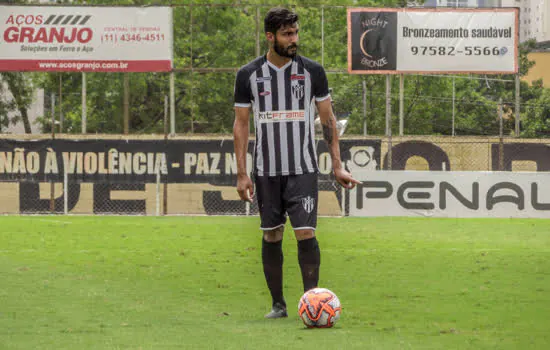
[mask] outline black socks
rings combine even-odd
[[[304,288],[304,292],[310,289],[318,286],[320,261],[320,251],[317,239],[314,237],[309,239],[298,241],[298,259],[301,270]]]
[[[282,241],[276,242],[268,242],[264,239],[262,243],[262,261],[265,278],[273,300],[273,305],[278,303],[286,307],[285,301],[283,297],[283,284],[282,280],[283,276],[283,269],[282,271],[283,262]]]

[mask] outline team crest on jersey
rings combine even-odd
[[[298,100],[303,99],[304,95],[304,85],[298,84],[292,84],[292,86],[291,88],[293,96]]]
[[[309,196],[308,197],[302,198],[302,204],[304,209],[307,213],[311,213],[315,207],[315,199]]]

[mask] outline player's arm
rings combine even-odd
[[[247,172],[247,165],[246,163],[248,146],[249,132],[249,119],[250,107],[235,107],[235,119],[233,128],[234,142],[234,148],[237,166],[237,190],[241,199],[242,200],[252,202],[253,190],[253,184]]]
[[[343,169],[340,155],[339,142],[339,137],[336,124],[336,119],[332,110],[331,100],[330,97],[316,103],[323,131],[323,137],[327,144],[332,162],[334,174],[336,179],[343,187],[350,189],[361,182],[352,177],[350,173]]]
[[[322,125],[323,137],[327,144],[332,161],[333,169],[337,169],[342,168],[342,163],[340,157],[339,141],[335,118],[332,111],[331,98],[329,97],[317,103],[317,107],[320,119]]]
[[[233,128],[234,140],[234,148],[237,166],[237,190],[241,200],[252,202],[253,190],[253,184],[247,172],[247,164],[246,164],[248,145],[249,133],[249,117],[251,108],[252,96],[250,86],[250,73],[245,69],[241,69],[237,72],[234,91],[235,111],[235,119]]]
[[[313,79],[312,89],[317,105],[319,115],[323,130],[323,136],[327,144],[332,161],[335,178],[343,187],[350,189],[361,182],[354,179],[342,166],[340,155],[338,131],[336,125],[336,119],[333,113],[332,108],[327,76],[322,66],[316,65],[311,66],[311,72]]]

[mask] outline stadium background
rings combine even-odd
[[[232,150],[232,97],[235,72],[239,67],[266,50],[262,19],[269,6],[262,4],[182,4],[175,2],[151,2],[155,5],[173,6],[174,50],[174,70],[169,73],[83,73],[1,72],[4,85],[14,96],[13,104],[4,103],[4,109],[12,109],[11,113],[4,113],[0,124],[26,123],[25,106],[31,103],[34,89],[43,89],[43,114],[35,122],[40,134],[24,135],[3,135],[0,147],[0,177],[5,195],[0,203],[1,213],[45,213],[49,212],[83,214],[98,213],[143,214],[255,214],[257,209],[239,204],[233,187],[234,177],[231,173],[217,172],[214,163],[218,153],[222,154],[220,168],[225,169],[223,156]],[[519,80],[528,74],[534,63],[529,58],[528,52],[536,49],[536,43],[529,41],[520,45],[520,71],[518,75],[470,75],[412,74],[389,76],[367,75],[351,75],[347,73],[346,6],[297,2],[291,5],[301,17],[300,53],[322,63],[328,72],[337,118],[349,121],[342,143],[343,161],[352,160],[351,148],[373,146],[367,153],[370,160],[364,166],[389,170],[548,171],[550,164],[547,136],[549,131],[550,93],[541,80]],[[191,164],[186,176],[173,176],[180,168],[168,166],[167,172],[149,176],[68,176],[65,201],[62,166],[53,174],[43,174],[44,156],[34,175],[24,170],[16,162],[18,151],[24,153],[36,148],[44,155],[48,147],[53,149],[59,164],[63,164],[62,152],[71,151],[77,143],[79,151],[100,154],[130,144],[134,147],[126,152],[166,152],[172,163]],[[321,215],[347,215],[342,201],[347,195],[334,185],[325,162],[321,182],[323,194],[320,211]],[[145,5],[149,2],[95,2],[88,5]],[[321,159],[328,159],[323,141],[319,137],[318,148]],[[171,79],[174,84],[173,119],[169,99]],[[197,171],[200,176],[187,176]]]

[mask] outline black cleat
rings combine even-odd
[[[265,318],[271,319],[288,317],[286,307],[279,303],[275,303],[272,308],[272,309],[269,313],[265,315]]]

